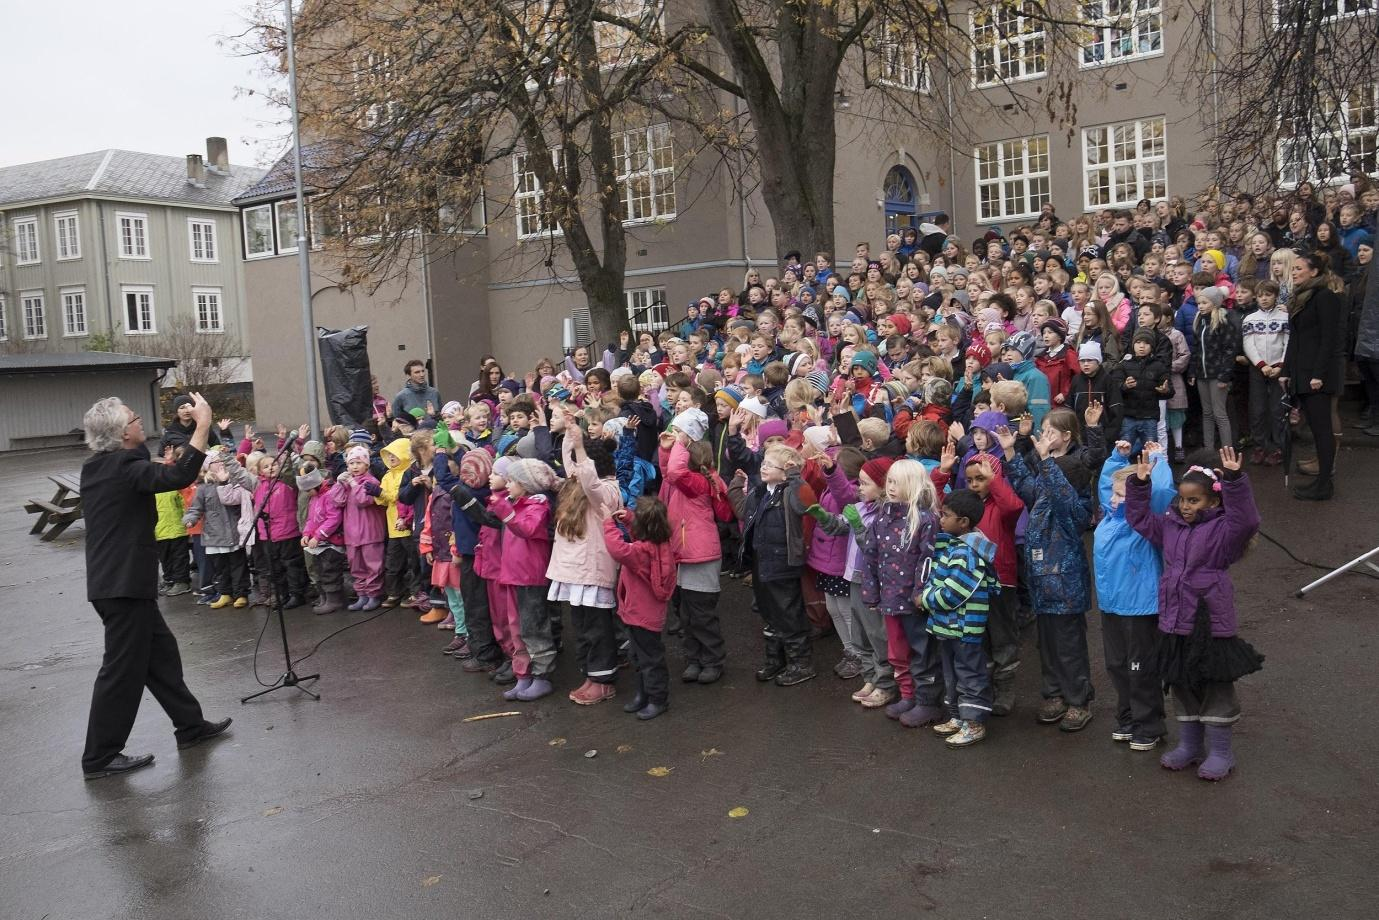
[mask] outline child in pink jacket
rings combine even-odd
[[[717,608],[723,554],[715,512],[715,501],[726,502],[727,487],[714,468],[714,452],[711,442],[693,439],[684,431],[672,434],[669,448],[663,443],[660,452],[663,480],[660,497],[667,507],[671,530],[671,545],[676,557],[680,608],[684,618],[684,649],[687,665],[680,678],[686,683],[712,684],[722,677],[725,649]]]
[[[331,493],[332,499],[343,510],[343,527],[350,572],[354,580],[357,599],[347,609],[354,611],[371,611],[381,606],[386,533],[386,511],[373,500],[381,493],[379,481],[369,472],[369,454],[367,448],[355,444],[346,453],[347,471],[340,476]]]
[[[611,555],[621,566],[617,591],[620,617],[627,628],[636,664],[639,684],[637,693],[623,708],[643,721],[655,718],[668,709],[668,672],[661,633],[665,626],[666,605],[675,588],[677,570],[666,507],[658,498],[641,497],[634,512],[620,510],[605,520],[603,526],[605,541]],[[632,542],[624,542],[618,523],[629,524]]]
[[[294,609],[304,605],[308,583],[297,515],[298,493],[294,483],[284,478],[276,456],[262,455],[251,470],[244,468],[232,457],[227,457],[225,463],[231,480],[253,493],[253,508],[268,519],[258,519],[256,535],[261,547],[272,589],[281,598],[283,609]]]
[[[548,493],[558,490],[563,482],[546,463],[533,459],[516,459],[505,467],[506,494],[491,497],[489,510],[504,527],[504,535],[499,580],[514,589],[520,637],[528,661],[513,660],[513,669],[519,680],[503,697],[513,700],[534,701],[553,692],[550,676],[555,666],[556,650],[546,602],[547,588],[546,574],[552,552],[551,505]]]
[[[306,519],[302,529],[301,548],[314,559],[319,598],[312,609],[313,613],[320,615],[336,612],[344,607],[344,582],[345,562],[342,508],[335,503],[331,494],[331,486],[323,470],[315,469],[296,477],[298,493],[309,496]]]

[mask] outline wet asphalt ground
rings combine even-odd
[[[401,609],[330,638],[299,670],[322,672],[319,703],[288,689],[242,706],[238,698],[257,689],[253,663],[263,610],[211,611],[181,597],[163,605],[208,718],[235,717],[227,739],[178,754],[167,719],[147,694],[127,751],[156,753],[155,766],[126,777],[83,783],[79,763],[91,685],[103,649],[100,622],[85,600],[81,524],[50,545],[29,536],[22,499],[49,496],[48,473],[76,470],[83,456],[71,451],[0,457],[0,726],[0,918],[316,918],[753,917],[1357,918],[1374,916],[1379,739],[1374,658],[1379,645],[1379,581],[1350,575],[1299,601],[1292,592],[1316,575],[1263,540],[1236,570],[1243,634],[1269,657],[1264,671],[1242,681],[1236,774],[1217,786],[1159,768],[1158,753],[1134,753],[1108,740],[1114,716],[1094,617],[1090,637],[1099,696],[1092,725],[1076,736],[1034,724],[1039,671],[1032,629],[1027,631],[1017,713],[991,723],[988,740],[966,751],[947,750],[927,729],[907,730],[848,701],[854,687],[827,673],[839,654],[836,638],[817,645],[818,680],[787,690],[754,682],[760,631],[745,588],[729,583],[720,601],[731,653],[726,679],[711,688],[679,684],[679,650],[672,650],[671,712],[646,724],[620,711],[631,680],[624,671],[619,703],[582,708],[564,698],[578,681],[566,650],[553,696],[533,704],[503,702],[492,684],[439,654],[446,636]],[[1379,450],[1343,450],[1337,501],[1317,506],[1284,499],[1279,470],[1255,478],[1266,531],[1304,558],[1336,564],[1379,544]],[[317,617],[302,609],[287,615],[294,656],[362,614]],[[271,681],[283,668],[272,629],[257,652],[258,676]],[[520,714],[466,723],[469,716],[513,711]]]

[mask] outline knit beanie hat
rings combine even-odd
[[[848,300],[852,299],[850,293],[847,287],[841,284],[832,287],[831,296],[838,296]]]
[[[903,400],[907,398],[911,395],[907,386],[898,380],[892,380],[882,386],[885,391],[892,400]]]
[[[1078,357],[1079,361],[1088,360],[1099,362],[1104,360],[1103,352],[1101,346],[1098,342],[1085,342],[1078,348]]]
[[[194,400],[188,395],[183,394],[175,397],[172,403],[172,409],[174,412],[183,405],[194,405]]]
[[[1146,329],[1141,329],[1136,331],[1132,339],[1132,344],[1138,342],[1144,342],[1152,346],[1155,341],[1155,334],[1152,330]]]
[[[317,469],[296,477],[296,485],[298,490],[304,492],[309,492],[321,486],[324,481],[324,476],[321,470]]]
[[[984,307],[978,313],[978,319],[984,329],[990,323],[1002,324],[1003,315],[1000,309],[995,307]]]
[[[811,444],[819,451],[824,451],[833,444],[832,438],[833,431],[831,426],[827,425],[807,426],[803,432],[804,441]]]
[[[784,420],[780,419],[770,419],[761,423],[757,430],[758,437],[763,445],[769,438],[776,437],[785,437],[789,432],[788,426]]]
[[[486,449],[478,448],[464,454],[460,462],[459,477],[464,484],[472,488],[479,488],[486,484],[494,466],[492,455]]]
[[[1194,291],[1196,301],[1200,304],[1204,300],[1210,301],[1214,306],[1219,307],[1225,302],[1227,292],[1225,288],[1218,286],[1213,286],[1200,289]]]
[[[888,317],[899,335],[908,336],[912,329],[911,319],[907,314],[895,313]]]
[[[715,399],[721,400],[728,405],[730,409],[737,409],[743,401],[744,395],[743,391],[738,387],[734,385],[727,385],[716,390],[714,394]]]
[[[519,459],[508,455],[505,455],[497,458],[493,462],[491,472],[505,479],[508,477],[513,465]]]
[[[869,460],[862,465],[860,472],[868,477],[877,487],[884,486],[889,469],[895,463],[895,458],[882,456]]]
[[[445,403],[441,409],[440,415],[444,418],[453,414],[459,415],[462,411],[462,405],[457,401],[452,400]]]
[[[1017,351],[1023,360],[1029,359],[1033,354],[1036,344],[1034,336],[1030,333],[1022,330],[1017,332],[1008,339],[1004,345],[1004,349]]]
[[[807,374],[804,378],[817,393],[822,396],[828,393],[830,386],[830,378],[827,372],[819,370],[815,370]]]
[[[408,409],[408,414],[418,421],[422,419],[426,414],[425,408],[415,407],[409,410]]]
[[[875,353],[863,350],[855,352],[852,357],[851,364],[852,368],[860,367],[872,375],[877,374],[877,359]]]
[[[368,448],[362,445],[357,444],[348,448],[345,455],[347,462],[360,459],[368,464],[370,457]]]
[[[362,445],[369,446],[372,442],[372,437],[366,429],[362,428],[356,428],[352,430],[347,443],[353,445]]]
[[[518,439],[515,443],[513,448],[515,453],[519,458],[528,459],[536,457],[537,451],[534,433],[529,432]]]
[[[966,350],[965,356],[976,359],[980,367],[984,368],[991,363],[992,357],[989,347],[983,341],[977,340],[971,343]]]
[[[1060,337],[1060,341],[1065,341],[1068,334],[1068,328],[1066,323],[1060,318],[1051,318],[1044,321],[1040,326],[1040,333],[1051,330]]]
[[[1215,264],[1218,272],[1224,270],[1226,262],[1225,254],[1221,251],[1216,249],[1208,249],[1203,253],[1204,257],[1211,259]]]
[[[304,443],[301,452],[301,456],[309,456],[314,458],[319,462],[324,462],[325,453],[323,442],[312,440]]]
[[[687,435],[691,441],[699,441],[705,437],[708,427],[708,419],[705,413],[697,408],[690,408],[676,415],[672,420],[671,425],[674,429]]]
[[[663,379],[661,375],[653,370],[646,370],[641,373],[638,378],[640,384],[644,390],[653,390],[662,385]]]
[[[758,397],[749,397],[741,401],[740,408],[765,420],[768,413],[765,403]]]
[[[807,368],[813,368],[814,359],[807,353],[801,352],[792,356],[789,362],[788,367],[789,373],[791,377],[802,376],[801,371],[808,373]]]
[[[563,482],[547,464],[539,460],[527,458],[513,460],[504,478],[519,485],[530,494],[557,490]]]

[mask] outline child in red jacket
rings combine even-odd
[[[617,589],[619,616],[627,627],[638,674],[638,689],[633,699],[624,705],[624,712],[635,713],[639,720],[651,720],[668,709],[668,672],[661,633],[665,626],[666,606],[676,586],[677,567],[666,506],[656,497],[640,497],[634,512],[619,510],[604,520],[605,544],[609,553],[621,567]],[[624,542],[618,523],[629,525],[632,542]]]
[[[993,681],[994,695],[993,715],[1006,716],[1014,709],[1014,674],[1019,664],[1018,604],[1016,591],[1018,566],[1015,528],[1025,505],[1003,476],[1001,459],[990,454],[980,452],[969,459],[965,470],[967,487],[983,499],[985,510],[978,529],[997,546],[995,566],[1001,589],[992,596],[986,634],[989,655],[994,665]]]
[[[553,689],[550,678],[555,666],[556,652],[551,619],[546,606],[548,583],[545,575],[552,551],[551,506],[548,494],[559,489],[563,481],[546,464],[534,459],[519,459],[511,462],[504,471],[507,488],[506,496],[493,495],[490,500],[490,511],[500,521],[504,531],[500,567],[500,582],[513,589],[520,639],[528,660],[524,662],[515,654],[512,667],[519,681],[504,694],[505,699],[533,701],[550,694]]]

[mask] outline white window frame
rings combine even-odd
[[[241,209],[242,234],[245,256],[246,260],[266,258],[276,255],[275,238],[276,230],[272,206],[270,203]],[[268,216],[268,250],[260,252],[254,252],[251,247],[249,234],[250,224],[250,215],[256,212],[266,212]]]
[[[1333,124],[1329,126],[1323,121],[1314,139],[1328,137],[1335,145],[1335,159],[1343,163],[1340,173],[1324,176],[1323,161],[1314,159],[1315,150],[1302,151],[1307,160],[1289,152],[1293,139],[1283,136],[1285,129],[1281,126],[1277,149],[1277,171],[1280,188],[1292,189],[1303,181],[1329,185],[1347,181],[1351,165],[1357,159],[1366,155],[1379,165],[1379,85],[1357,87],[1338,100]],[[1351,104],[1357,93],[1368,93],[1356,108]],[[1355,148],[1362,146],[1370,147],[1368,154]]]
[[[1032,24],[1038,26],[1027,33],[1021,30],[1029,21],[1024,15],[1016,14],[1014,24],[1016,32],[1012,35],[1002,34],[995,27],[996,14],[1012,12],[1000,3],[983,3],[980,8],[969,11],[969,34],[972,46],[971,57],[971,80],[974,87],[985,88],[1043,78],[1048,75],[1049,49],[1046,33],[1037,17]],[[993,79],[984,79],[978,56],[981,49],[979,31],[991,30],[991,71],[995,75]],[[1001,71],[1013,65],[1017,72],[1008,77],[1001,77]],[[1035,59],[1042,60],[1042,65],[1035,65]],[[978,21],[979,14],[984,21]]]
[[[977,223],[988,223],[1037,217],[1041,212],[1042,204],[1052,201],[1050,169],[1050,138],[1047,133],[1025,137],[996,141],[975,145],[973,152]],[[982,193],[984,188],[995,188],[999,213],[991,215],[984,214]],[[984,178],[982,174],[981,156],[984,148],[993,150],[994,173]],[[1028,207],[1031,198],[1030,183],[1041,183],[1043,189],[1042,200],[1033,208]],[[1018,196],[1019,204],[1026,206],[1017,212],[1008,209],[1017,196],[1007,193],[1013,183],[1021,183],[1022,190]],[[1013,157],[1019,161],[1020,171],[1007,173],[1006,167]],[[1042,159],[1042,169],[1031,168],[1040,165]]]
[[[1133,207],[1144,197],[1155,201],[1168,195],[1167,123],[1164,115],[1152,115],[1125,121],[1086,127],[1081,130],[1082,165],[1082,182],[1085,211],[1089,211],[1111,208]],[[1134,145],[1134,156],[1128,159],[1117,159],[1114,131],[1131,125],[1135,128]],[[1093,170],[1108,170],[1108,201],[1093,203],[1091,197],[1090,178]],[[1117,168],[1134,168],[1136,178],[1133,193],[1123,198],[1114,197],[1117,184],[1115,173]],[[1089,157],[1089,140],[1091,133],[1099,130],[1106,131],[1107,160],[1094,164]],[[1147,157],[1143,155],[1145,128],[1156,122],[1160,125],[1161,152]],[[1145,167],[1162,163],[1162,187],[1146,189]]]
[[[15,266],[41,264],[41,242],[38,230],[38,218],[33,216],[12,219],[11,224],[14,241],[15,261]]]
[[[276,243],[276,250],[279,255],[296,253],[298,249],[296,242],[296,231],[289,237],[285,232],[283,220],[287,219],[295,223],[296,219],[296,204],[294,198],[273,203],[273,232]]]
[[[53,225],[56,261],[72,261],[81,259],[80,229],[79,213],[75,210],[53,213]]]
[[[59,298],[62,309],[63,327],[63,338],[83,337],[89,335],[85,297],[85,288],[81,286],[59,288]],[[79,318],[79,323],[73,322]]]
[[[1164,55],[1165,21],[1163,0],[1083,0],[1078,6],[1078,15],[1084,24],[1083,28],[1095,33],[1103,49],[1103,58],[1090,60],[1087,56],[1094,44],[1090,39],[1078,48],[1078,68],[1084,70],[1116,65],[1124,62],[1158,57]],[[1141,51],[1138,47],[1142,39],[1141,31],[1151,19],[1157,23],[1158,47]],[[1130,6],[1130,11],[1114,16],[1106,15],[1106,6],[1114,1]],[[1125,34],[1129,35],[1133,51],[1111,55],[1111,49],[1119,46]],[[1088,18],[1088,7],[1099,6],[1103,15],[1095,18]],[[1143,34],[1153,34],[1147,28]]]
[[[21,291],[19,295],[20,309],[20,320],[22,324],[22,338],[26,340],[40,340],[48,338],[46,319],[46,307],[44,299],[44,292],[40,290]]]
[[[191,288],[192,296],[192,308],[196,331],[202,334],[221,334],[225,332],[223,287],[204,287],[196,286]],[[214,316],[215,322],[211,324],[204,324],[202,320],[202,298],[207,298],[208,316],[212,297],[214,305]]]
[[[529,240],[563,235],[546,198],[540,178],[534,171],[523,169],[525,158],[531,155],[527,151],[513,154],[514,204],[518,240]],[[554,166],[558,174],[561,164],[561,148],[557,147],[551,151]],[[540,221],[540,225],[532,230],[528,220]],[[529,184],[524,180],[524,176],[530,176]]]
[[[7,315],[7,304],[5,294],[0,294],[0,342],[5,342],[9,340],[9,331]]]
[[[614,134],[614,159],[624,226],[671,221],[677,216],[673,133],[667,122]],[[647,213],[632,217],[634,184],[645,180],[647,194],[635,200],[647,199]],[[656,155],[661,149],[669,152],[669,165],[657,165]],[[642,141],[646,144],[645,151],[631,152],[630,144],[633,140]],[[669,197],[669,206],[663,199]]]
[[[876,78],[876,83],[902,90],[925,94],[930,93],[928,64],[917,41],[892,24],[883,22],[879,36],[874,43],[875,54],[879,60],[881,75]]]
[[[625,304],[628,321],[634,336],[639,332],[646,331],[657,333],[669,327],[670,323],[669,310],[664,287],[653,287],[629,289],[625,290]],[[636,315],[657,303],[661,304],[659,310],[653,309],[646,314],[646,319],[640,322],[635,319]]]
[[[219,256],[217,222],[214,218],[191,217],[187,218],[189,255],[190,262],[202,264],[214,264],[219,262]]]
[[[124,331],[126,335],[153,335],[157,333],[156,312],[156,305],[154,287],[147,285],[121,285],[121,308],[125,327]],[[144,322],[141,316],[139,323],[140,329],[132,328],[130,323],[129,300],[131,295],[147,295],[147,328],[143,328]]]
[[[1325,13],[1318,22],[1305,22],[1303,27],[1313,27],[1335,21],[1364,15],[1374,12],[1376,8],[1375,0],[1331,0],[1336,5],[1337,11],[1333,13]],[[1276,0],[1273,5],[1274,23],[1275,27],[1289,27],[1293,26],[1293,20],[1285,18],[1284,9],[1285,3],[1280,0]],[[1304,0],[1297,0],[1305,5],[1310,5]],[[1342,9],[1342,7],[1353,7],[1349,9]]]
[[[119,256],[121,260],[151,261],[150,227],[147,213],[116,211],[115,217]],[[126,240],[125,225],[128,220],[130,232]]]

